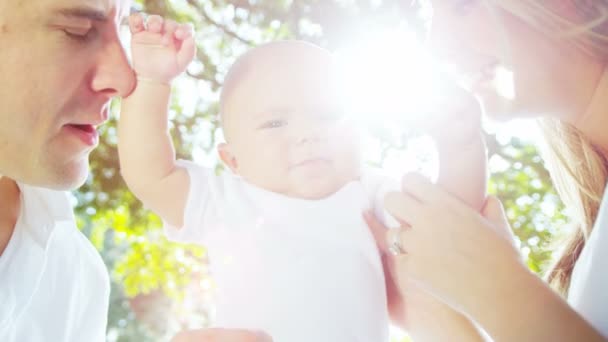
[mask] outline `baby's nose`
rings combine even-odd
[[[315,120],[306,120],[309,122],[302,122],[297,129],[296,136],[296,140],[298,143],[317,142],[323,140],[327,130],[326,127]]]

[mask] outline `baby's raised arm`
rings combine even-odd
[[[189,178],[186,170],[176,164],[175,153],[168,127],[168,109],[171,90],[171,81],[184,70],[194,57],[195,47],[191,26],[176,23],[158,16],[151,16],[145,19],[139,13],[129,17],[129,24],[132,35],[132,49],[133,65],[137,78],[137,86],[131,95],[123,100],[121,113],[118,126],[118,149],[122,175],[131,191],[150,209],[174,226],[181,227],[189,186]]]
[[[437,183],[450,193],[460,199],[473,208],[479,211],[483,208],[487,194],[487,152],[483,132],[481,128],[481,118],[482,112],[480,104],[473,95],[459,88],[452,88],[446,96],[446,100],[440,110],[447,112],[438,114],[440,122],[435,125],[430,131],[436,143],[439,160],[439,175]]]

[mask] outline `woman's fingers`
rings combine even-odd
[[[384,201],[384,205],[386,210],[401,223],[407,225],[414,225],[418,218],[421,214],[423,209],[424,209],[420,201],[409,193],[397,192],[391,192],[386,194]]]
[[[442,210],[453,209],[470,211],[471,209],[458,199],[451,195],[440,187],[439,185],[434,184],[427,178],[417,173],[408,173],[402,177],[402,191],[408,194],[416,199],[425,206],[429,205],[442,208]]]
[[[372,210],[364,212],[363,216],[371,231],[381,252],[383,268],[386,282],[387,300],[389,315],[392,321],[396,324],[402,324],[405,319],[406,311],[399,283],[398,274],[402,269],[404,265],[392,255],[390,254],[387,242],[387,237],[390,232],[401,230],[401,228],[386,228],[375,216]]]
[[[482,216],[491,222],[496,228],[498,233],[502,236],[506,238],[512,243],[514,239],[514,236],[509,224],[504,208],[502,204],[499,199],[495,196],[488,196],[486,202],[482,211]]]
[[[394,259],[390,255],[385,255],[382,259],[383,267],[385,276],[388,308],[389,316],[394,324],[401,325],[405,321],[406,315],[406,310],[403,298],[403,294],[399,286],[399,281],[397,278],[397,272]]]
[[[393,255],[406,254],[408,244],[405,235],[410,226],[404,225],[397,228],[388,228],[377,219],[373,212],[368,211],[363,214],[364,219],[369,227],[379,249],[383,255]]]
[[[374,238],[379,249],[383,254],[388,253],[388,246],[386,243],[386,236],[388,229],[386,226],[379,221],[372,210],[368,210],[363,213],[363,217],[369,228]]]
[[[417,173],[408,173],[403,176],[401,185],[403,193],[408,193],[415,198],[420,202],[426,204],[431,204],[439,202],[441,200],[441,196],[440,189],[435,185],[431,181],[425,177]]]
[[[400,227],[391,229],[386,233],[386,242],[388,250],[393,257],[397,258],[401,258],[407,255],[411,245],[410,240],[407,236],[408,230],[411,228],[404,226]]]
[[[181,332],[172,339],[171,342],[272,342],[272,339],[267,333],[244,330],[236,329],[210,328],[208,329],[201,329],[185,331]]]
[[[482,210],[482,215],[487,219],[493,223],[500,224],[504,225],[507,221],[507,217],[502,204],[499,199],[495,196],[492,195],[487,197],[486,202]]]

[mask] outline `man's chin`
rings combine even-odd
[[[82,186],[87,180],[89,173],[89,165],[87,160],[68,167],[61,168],[61,169],[54,172],[53,176],[45,181],[43,187],[49,188],[55,190],[67,191],[76,189]]]

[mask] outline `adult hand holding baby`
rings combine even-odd
[[[175,336],[170,342],[272,342],[272,338],[263,332],[256,332],[244,330],[234,329],[211,328],[209,329],[201,329],[184,331]]]
[[[403,192],[388,194],[385,201],[387,210],[399,220],[408,223],[400,228],[388,230],[372,217],[366,216],[367,221],[373,231],[379,246],[384,252],[388,252],[390,246],[396,247],[400,252],[387,256],[392,274],[399,288],[404,287],[410,281],[448,303],[454,302],[474,304],[475,300],[483,300],[483,295],[493,295],[484,284],[488,274],[500,275],[500,270],[506,268],[525,267],[517,250],[514,246],[512,236],[502,206],[497,198],[489,196],[481,214],[472,209],[423,177],[416,174],[407,174],[403,180]],[[465,311],[472,308],[457,308]]]
[[[475,311],[483,307],[476,305],[491,296],[503,296],[508,299],[510,291],[522,290],[512,288],[508,279],[498,282],[505,285],[499,288],[494,287],[497,277],[508,278],[514,268],[526,269],[514,245],[512,237],[502,206],[497,198],[489,196],[481,214],[472,209],[420,175],[410,174],[403,178],[403,192],[389,194],[386,198],[386,209],[402,222],[409,222],[398,229],[388,229],[371,215],[364,215],[383,254],[387,271],[394,283],[394,293],[389,298],[389,307],[401,307],[401,323],[413,336],[424,339],[441,339],[450,335],[461,336],[463,341],[483,340],[477,329],[462,313],[492,319],[491,313]],[[396,255],[388,251],[391,245],[401,251]],[[483,326],[490,326],[493,322],[484,322]],[[535,275],[528,272],[517,272],[523,274]]]

